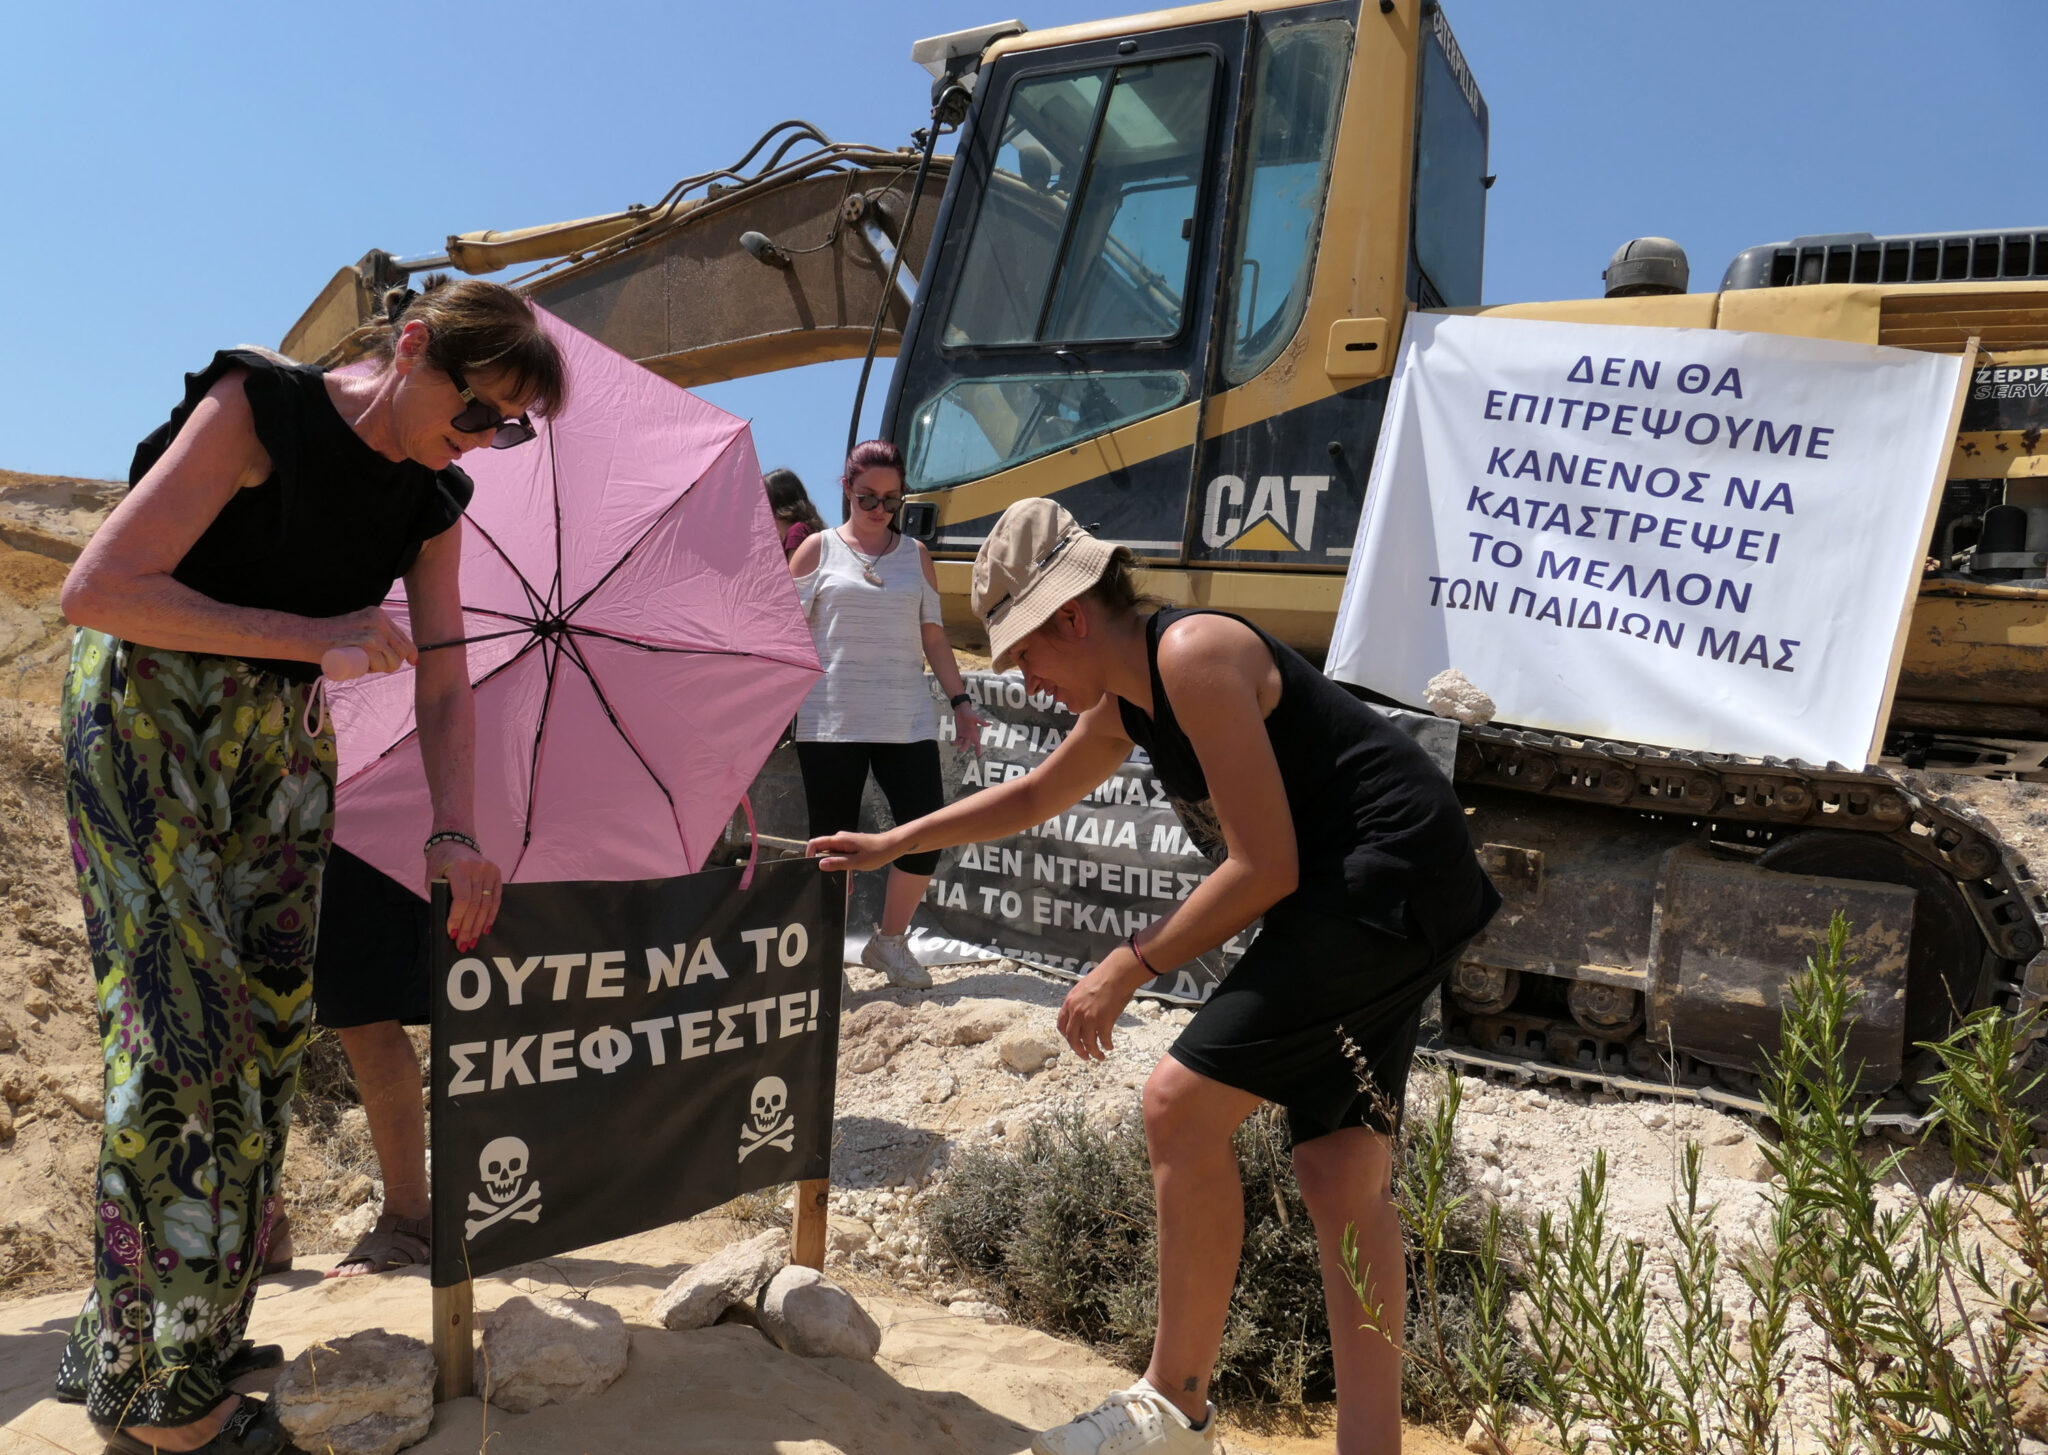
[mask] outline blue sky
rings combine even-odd
[[[914,38],[1013,15],[1038,28],[1120,13],[1117,0],[995,0],[984,10],[926,0],[733,5],[500,3],[465,15],[390,4],[202,4],[178,7],[124,3],[25,6],[10,16],[8,84],[0,90],[0,468],[113,478],[178,396],[180,375],[236,341],[274,344],[333,272],[375,246],[403,255],[435,251],[446,233],[574,218],[657,197],[676,177],[734,160],[775,120],[802,115],[836,138],[897,145],[925,118],[928,79],[907,60]],[[2048,227],[2042,192],[2037,60],[2048,51],[2048,5],[2039,0],[1722,1],[1631,6],[1582,0],[1447,0],[1448,13],[1492,110],[1492,170],[1485,294],[1489,301],[1594,295],[1611,250],[1637,234],[1676,236],[1691,253],[1695,288],[1711,287],[1740,248],[1805,232]],[[791,464],[829,501],[857,365],[836,364],[711,387],[706,397],[753,420],[763,464]]]

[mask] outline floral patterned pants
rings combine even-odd
[[[220,1370],[241,1340],[273,1219],[293,1093],[310,1020],[309,990],[321,874],[331,836],[334,747],[331,732],[308,734],[302,717],[312,688],[231,660],[147,648],[79,630],[62,703],[69,825],[95,973],[105,1068],[105,1131],[96,1174],[95,1281],[59,1367],[59,1390],[84,1396],[92,1420],[104,1426],[178,1426],[204,1415],[228,1393]]]

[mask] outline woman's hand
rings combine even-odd
[[[809,856],[822,856],[820,868],[826,872],[875,869],[886,866],[904,851],[890,846],[889,835],[842,832],[810,839],[805,850]]]
[[[445,879],[451,890],[451,908],[447,929],[458,950],[468,952],[494,925],[501,898],[502,875],[497,865],[463,843],[447,839],[433,846],[426,857],[429,881]]]
[[[1067,993],[1056,1021],[1060,1033],[1083,1061],[1104,1059],[1113,1047],[1112,1028],[1140,985],[1152,977],[1127,947],[1118,947]]]
[[[367,654],[370,672],[391,672],[408,663],[417,663],[418,654],[412,640],[382,608],[373,606],[342,616],[331,618],[321,624],[328,630],[314,655],[314,660],[335,649],[356,648]]]
[[[956,745],[970,746],[976,757],[982,756],[982,731],[990,724],[978,711],[970,700],[962,703],[953,709],[956,734]]]

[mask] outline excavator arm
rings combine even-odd
[[[508,281],[570,323],[680,385],[691,386],[865,353],[879,313],[878,355],[894,356],[927,253],[950,158],[935,157],[925,178],[923,205],[910,206],[919,153],[832,142],[807,122],[788,121],[770,129],[737,164],[678,181],[658,203],[595,217],[504,232],[486,231],[450,236],[444,255],[406,260],[377,250],[337,274],[283,339],[282,351],[293,358],[336,367],[368,352],[386,290],[424,272],[448,269],[481,276],[532,262],[540,265]],[[899,246],[904,254],[886,310],[881,306],[892,254]]]

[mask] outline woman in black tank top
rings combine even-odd
[[[1059,1029],[1083,1060],[1103,1057],[1117,1019],[1137,989],[1265,918],[1257,940],[1153,1072],[1143,1098],[1159,1203],[1159,1331],[1145,1379],[1033,1444],[1044,1455],[1088,1455],[1120,1434],[1145,1451],[1201,1450],[1215,1435],[1206,1389],[1222,1336],[1244,1230],[1232,1133],[1266,1099],[1287,1108],[1298,1181],[1318,1230],[1336,1369],[1340,1452],[1398,1449],[1403,1256],[1391,1191],[1392,1139],[1423,1002],[1501,902],[1476,861],[1452,787],[1414,742],[1282,644],[1238,618],[1210,611],[1143,611],[1130,583],[1129,552],[1094,539],[1052,500],[1013,504],[982,546],[973,574],[974,608],[989,630],[995,668],[1022,667],[1029,690],[1051,692],[1079,713],[1075,729],[1035,770],[882,834],[835,834],[811,842],[827,870],[875,868],[901,855],[1017,834],[1079,802],[1141,746],[1214,870],[1180,905],[1101,961],[1065,998]],[[1387,1328],[1368,1329],[1337,1252],[1346,1227],[1356,1228],[1360,1269]]]

